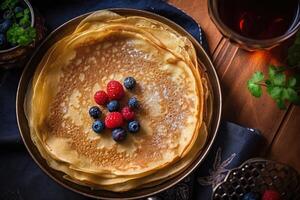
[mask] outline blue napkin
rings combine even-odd
[[[139,9],[148,11],[153,12],[160,15],[172,20],[181,26],[189,32],[193,36],[197,39],[200,44],[204,45],[205,48],[207,48],[207,44],[205,40],[201,29],[197,23],[189,16],[185,13],[177,8],[169,4],[162,0],[90,0],[86,1],[78,0],[53,0],[44,2],[39,0],[33,0],[33,4],[39,9],[45,18],[48,27],[51,31],[63,23],[73,18],[86,13],[89,12],[101,9],[114,8],[128,8]]]
[[[79,200],[85,200],[89,199],[66,189],[56,183],[41,171],[29,155],[24,146],[20,138],[16,122],[15,109],[15,96],[18,82],[22,69],[0,70],[0,175],[0,200],[62,200],[66,199]],[[235,154],[234,158],[230,159],[230,164],[226,165],[224,169],[235,167],[248,158],[257,154],[252,150],[259,150],[259,144],[262,140],[261,135],[255,131],[235,125],[231,123],[223,123],[215,144],[207,159],[199,170],[169,190],[149,199],[181,200],[196,199],[210,199],[212,185],[209,185],[217,173],[211,173],[219,167],[214,167],[213,170],[208,170],[214,166],[212,163],[215,157],[216,151],[223,159],[231,158],[230,155]],[[142,9],[157,13],[174,21],[183,27],[195,37],[204,47],[207,45],[200,28],[196,22],[190,17],[180,10],[160,0],[116,0],[112,1],[108,0],[90,0],[86,1],[78,0],[73,0],[65,1],[61,0],[43,1],[34,0],[33,3],[41,12],[45,18],[50,31],[68,20],[81,14],[95,10],[114,7],[133,8]],[[202,182],[205,186],[198,184]],[[216,150],[221,148],[221,152]],[[223,172],[220,176],[224,176]]]

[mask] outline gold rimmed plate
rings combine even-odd
[[[222,103],[220,85],[215,69],[209,57],[199,43],[188,33],[182,28],[180,26],[169,20],[156,14],[140,10],[130,9],[109,9],[112,11],[123,16],[140,16],[150,18],[161,22],[171,27],[182,35],[187,37],[194,44],[201,67],[201,71],[208,81],[209,90],[211,91],[210,101],[211,103],[208,113],[211,113],[211,119],[209,123],[209,131],[207,141],[203,149],[184,171],[175,177],[157,185],[147,188],[132,190],[120,193],[103,190],[97,190],[71,182],[63,178],[64,174],[49,167],[46,161],[40,154],[30,137],[30,132],[24,109],[24,104],[26,93],[37,66],[49,48],[59,40],[67,35],[72,33],[81,20],[88,16],[90,13],[85,14],[70,20],[59,27],[51,33],[37,49],[27,64],[24,70],[20,80],[17,95],[16,108],[18,124],[21,135],[26,147],[34,160],[41,168],[48,175],[61,185],[78,193],[91,197],[105,199],[136,199],[143,198],[154,195],[167,189],[175,185],[187,176],[202,163],[210,148],[216,136],[220,121]]]

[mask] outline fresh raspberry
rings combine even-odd
[[[273,190],[267,190],[263,193],[262,200],[279,200],[281,199],[280,195],[277,191]]]
[[[123,124],[123,118],[121,113],[119,112],[112,112],[108,114],[105,119],[105,125],[106,127],[111,129],[113,128],[117,128],[122,126]]]
[[[121,111],[123,118],[128,121],[133,120],[135,116],[135,114],[131,108],[127,106],[125,106]]]
[[[101,91],[97,91],[94,96],[94,99],[97,104],[102,105],[106,105],[106,104],[108,101],[108,96],[105,91],[99,90]]]
[[[114,80],[110,81],[107,85],[107,93],[110,100],[120,100],[123,96],[124,98],[125,91],[124,93],[124,89],[121,83],[117,81]]]

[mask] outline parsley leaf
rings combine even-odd
[[[2,11],[9,9],[9,10],[13,10],[13,9],[16,5],[18,2],[18,0],[5,0],[1,3],[0,8]]]
[[[265,81],[268,82],[267,87],[267,92],[271,97],[273,99],[277,102],[278,107],[282,109],[286,108],[285,103],[286,101],[290,101],[290,102],[295,104],[299,104],[300,98],[296,89],[297,81],[296,77],[291,77],[287,80],[286,76],[280,67],[277,68],[271,65],[269,68],[269,80]]]
[[[249,81],[248,79],[247,86],[252,95],[256,97],[260,97],[262,94],[262,88],[260,84],[259,84],[264,78],[264,74],[261,72],[255,72],[251,78]]]
[[[297,81],[296,77],[292,77],[288,79],[288,84],[287,82],[288,87],[295,87],[297,83]]]
[[[24,16],[23,12],[19,12],[15,14],[16,18],[20,18]]]
[[[286,99],[295,104],[299,104],[300,98],[298,95],[296,90],[292,88],[286,88],[285,90],[287,94]]]
[[[31,26],[31,20],[30,11],[28,7],[26,9],[19,11],[14,11],[15,6],[18,4],[19,0],[4,0],[0,5],[0,9],[1,9],[5,12],[9,11],[13,14],[12,21],[13,21],[13,25],[6,31],[6,38],[9,43],[13,45],[18,45],[25,46],[30,44],[35,39],[36,35],[36,29],[32,27]]]
[[[284,88],[280,87],[271,85],[267,87],[267,91],[273,99],[280,99],[282,97],[283,89]]]
[[[20,19],[19,24],[21,26],[25,27],[30,26],[31,22],[30,15],[29,16],[30,12],[28,8],[27,8],[25,9],[24,9],[22,18]]]
[[[275,84],[273,85],[283,86],[285,84],[286,80],[286,75],[283,73],[279,73],[286,70],[286,68],[284,67],[275,67],[274,65],[270,65],[269,68],[269,75],[271,83]]]
[[[269,74],[268,72],[269,78],[264,80],[264,74],[261,72],[255,72],[251,78],[248,82],[248,88],[251,94],[256,97],[260,97],[262,94],[262,86],[265,86],[267,88],[267,92],[274,101],[276,101],[277,105],[280,109],[286,109],[286,102],[288,101],[296,105],[300,104],[300,97],[298,93],[297,89],[299,89],[300,81],[300,76],[294,76],[289,78],[288,79],[284,73],[285,67],[276,67],[270,64],[269,69]],[[262,84],[263,80],[266,85]]]
[[[36,31],[33,27],[29,27],[25,28],[22,27],[17,24],[13,24],[11,28],[7,31],[7,38],[10,43],[15,44],[19,44],[23,46],[30,44],[34,39],[36,36]]]
[[[287,67],[281,66],[275,66],[271,65],[269,66],[268,77],[267,79],[264,79],[264,74],[261,72],[255,72],[247,83],[248,89],[253,96],[258,97],[262,96],[262,87],[267,87],[267,92],[270,96],[277,104],[280,109],[286,109],[286,103],[288,102],[292,103],[296,105],[300,105],[300,75],[298,74],[287,77],[284,72],[292,68],[300,68],[300,32],[299,32],[293,45],[289,48],[288,53],[287,61],[289,65]],[[261,83],[264,82],[264,84]]]

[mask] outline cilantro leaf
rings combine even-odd
[[[248,80],[247,85],[248,89],[252,95],[256,97],[260,97],[262,94],[262,88],[260,84],[259,84],[262,80],[263,82],[264,76],[262,72],[255,72],[251,78],[252,79]]]

